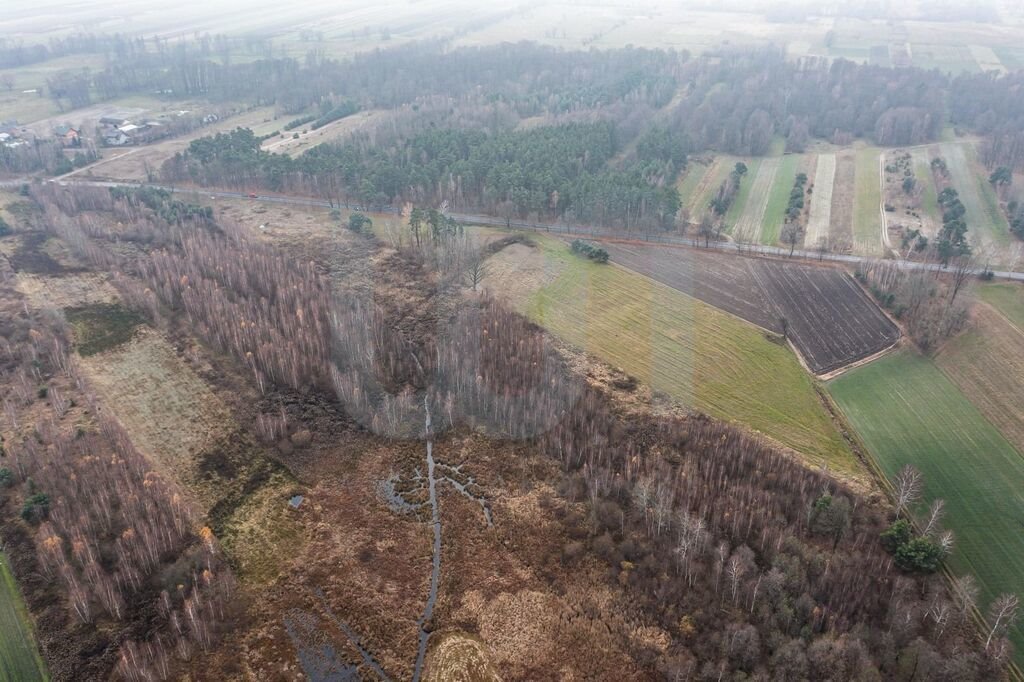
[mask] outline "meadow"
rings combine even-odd
[[[881,249],[881,227],[880,220],[881,186],[879,163],[880,150],[871,146],[856,150],[854,222],[853,221],[854,241],[858,252],[866,254],[878,254]]]
[[[977,293],[981,299],[995,308],[1013,324],[1019,328],[1024,330],[1024,286],[1012,283],[990,283],[978,288]]]
[[[976,160],[973,146],[957,143],[945,143],[940,146],[942,155],[948,166],[951,178],[952,187],[956,189],[966,209],[966,219],[968,226],[968,233],[972,246],[981,247],[992,250],[1009,245],[1011,238],[1006,218],[999,207],[998,201],[985,173]]]
[[[762,217],[760,236],[760,242],[772,246],[778,242],[789,198],[798,170],[803,171],[810,158],[800,155],[786,155],[780,159]]]
[[[890,479],[907,463],[922,471],[926,488],[921,510],[936,497],[946,501],[946,525],[956,533],[957,546],[947,563],[955,574],[973,573],[982,589],[981,610],[1002,592],[1024,593],[1024,537],[1020,532],[1024,502],[1024,458],[938,368],[933,362],[910,351],[902,351],[846,373],[828,385],[831,393],[864,442],[885,476]],[[1024,632],[1018,625],[1011,635],[1018,652],[1024,642]]]
[[[648,278],[613,265],[598,265],[572,255],[564,243],[544,238],[539,242],[545,259],[557,262],[561,272],[554,281],[541,287],[523,306],[529,317],[569,343],[621,369],[677,401],[721,419],[742,423],[793,449],[816,465],[827,464],[831,470],[849,476],[863,473],[859,464],[840,436],[815,391],[812,380],[788,347],[769,338],[762,330]]]
[[[0,682],[35,682],[49,679],[45,667],[39,655],[33,636],[29,617],[18,588],[11,573],[5,556],[0,552]]]
[[[1024,332],[988,305],[975,305],[972,328],[945,344],[935,361],[943,371],[996,427],[1012,442],[1019,451],[1024,452],[1024,386]]]

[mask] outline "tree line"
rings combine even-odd
[[[319,145],[297,158],[261,151],[258,139],[250,131],[241,129],[193,141],[188,150],[167,161],[162,170],[165,180],[176,182],[187,180],[206,185],[258,186],[276,190],[315,188],[313,193],[338,203],[353,203],[380,208],[405,202],[438,205],[446,202],[452,210],[489,212],[508,217],[540,216],[547,219],[593,221],[630,228],[640,225],[671,227],[681,202],[674,181],[686,155],[676,148],[651,143],[638,147],[636,159],[625,168],[609,168],[609,162],[620,146],[615,125],[609,122],[567,124],[493,133],[471,129],[429,129],[383,146],[364,140]]]

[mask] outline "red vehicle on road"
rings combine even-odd
[[[248,196],[250,198],[254,198],[252,199],[258,198],[258,195],[255,193],[249,193]]]

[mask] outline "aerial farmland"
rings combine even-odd
[[[884,3],[736,0],[719,6],[670,0],[470,3],[461,0],[169,4],[127,0],[116,8],[57,0],[11,0],[0,15],[0,682],[247,680],[379,682],[565,680],[936,680],[1017,682],[1024,661],[1024,182],[1024,10],[1005,0]]]

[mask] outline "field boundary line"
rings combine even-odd
[[[766,334],[776,338],[782,337],[777,332],[773,331],[739,316],[727,310],[718,307],[704,301],[689,293],[659,281],[650,276],[614,261],[609,261],[610,264],[642,278],[657,286],[665,288],[682,295],[700,305],[710,308],[716,312],[729,316]],[[803,364],[802,357],[801,364]]]
[[[888,354],[904,344],[905,337],[900,329],[900,337],[893,343],[889,346],[873,354],[826,373],[815,376],[822,381],[829,381],[840,376],[849,371],[868,364]]]

